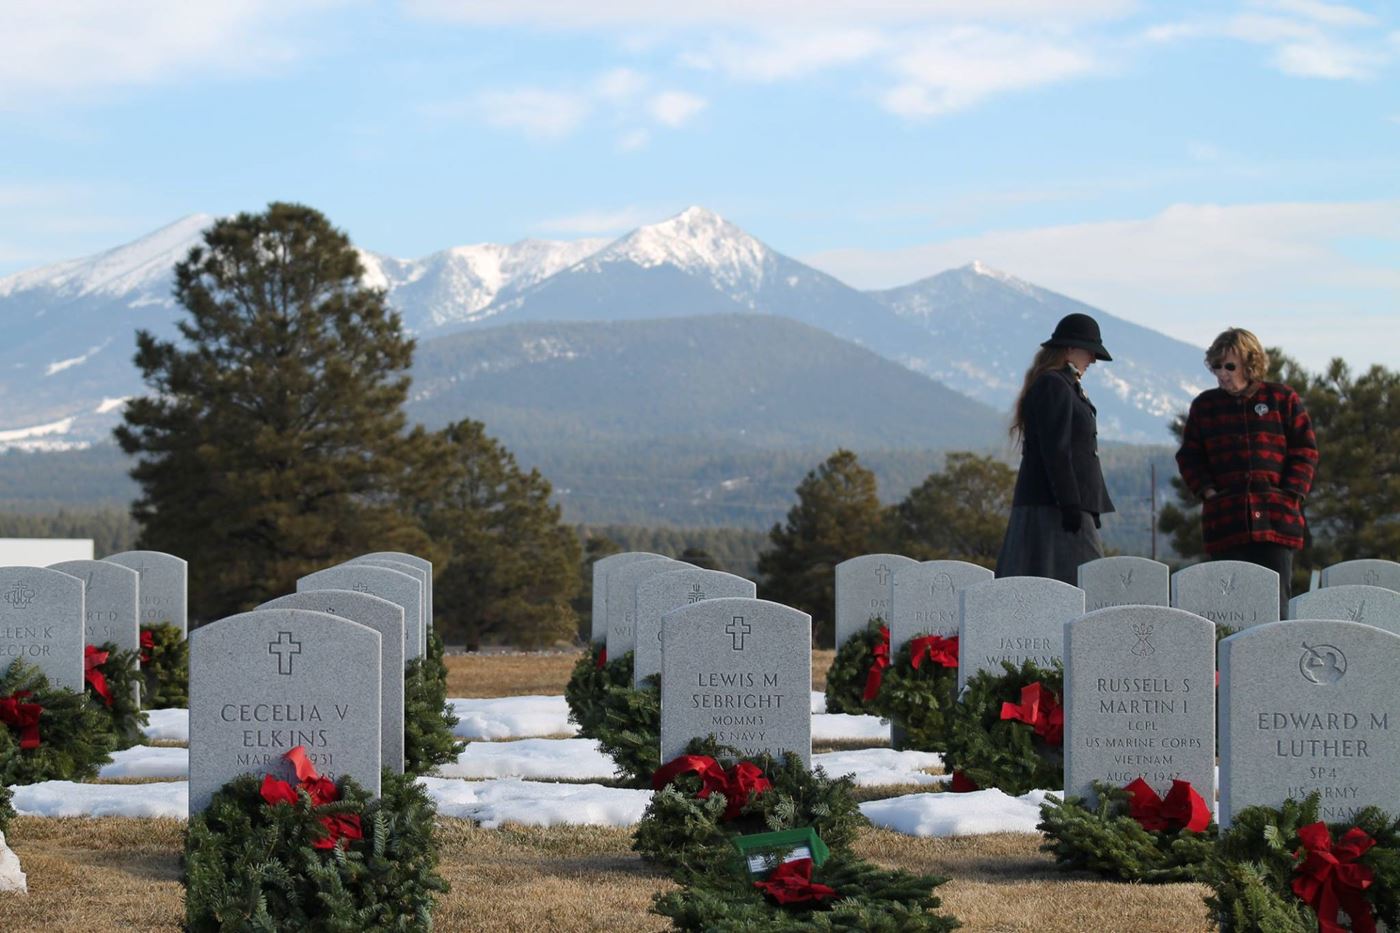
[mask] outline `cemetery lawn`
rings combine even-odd
[[[445,931],[651,931],[666,929],[662,918],[647,913],[653,896],[674,886],[631,851],[631,829],[580,826],[479,828],[468,820],[440,819],[441,872],[453,889],[439,904],[434,928]],[[1034,835],[1004,834],[949,838],[916,838],[869,828],[858,837],[857,853],[881,865],[947,876],[951,881],[937,890],[945,905],[970,931],[1075,931],[1132,930],[1136,933],[1192,933],[1210,929],[1202,885],[1132,885],[1100,881],[1090,875],[1059,873]],[[0,928],[8,932],[95,933],[136,930],[178,930],[184,918],[179,859],[184,822],[165,819],[19,817],[7,835],[29,878],[28,896],[0,896]],[[524,655],[448,656],[450,697],[560,694],[577,655]],[[911,787],[860,788],[862,800],[912,792]],[[833,653],[813,652],[814,678],[824,675]]]

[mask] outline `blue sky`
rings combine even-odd
[[[722,0],[658,3],[647,0],[412,0],[408,2],[0,0],[0,275],[113,247],[189,213],[255,210],[278,198],[317,206],[364,247],[408,258],[470,242],[613,235],[702,203],[776,248],[864,288],[899,285],[975,259],[1201,345],[1226,325],[1246,325],[1316,368],[1332,356],[1400,368],[1400,11],[1395,4],[1275,0],[1191,4],[1088,0]]]

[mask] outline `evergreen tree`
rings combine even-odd
[[[572,603],[577,621],[577,632],[579,640],[586,645],[591,638],[593,582],[593,568],[595,563],[605,557],[621,552],[623,548],[605,534],[590,531],[586,528],[579,528],[580,534],[583,539],[583,552],[580,570],[579,589]]]
[[[368,550],[424,552],[427,538],[395,503],[405,484],[425,482],[431,463],[432,437],[418,429],[407,433],[401,407],[407,395],[412,348],[382,291],[361,285],[362,266],[346,235],[315,210],[296,204],[272,203],[265,212],[216,221],[176,267],[174,296],[190,317],[177,323],[183,342],[168,342],[140,330],[136,360],[151,394],[130,400],[116,435],[123,450],[140,458],[131,473],[142,490],[131,511],[142,527],[137,546],[174,552],[192,563],[189,594],[192,616],[208,620],[244,610],[294,587],[297,577]]]
[[[994,567],[1006,529],[1016,477],[1014,469],[995,458],[967,452],[953,452],[947,456],[943,471],[932,473],[890,511],[891,550],[920,560],[957,559]]]
[[[577,622],[571,602],[579,588],[580,545],[573,529],[561,523],[559,506],[550,504],[551,486],[536,470],[524,472],[507,449],[485,433],[483,423],[465,420],[448,425],[442,433],[448,449],[446,482],[420,509],[427,530],[450,554],[436,581],[434,596],[444,632],[454,638],[464,638],[469,646],[489,641],[534,648],[575,637]]]
[[[788,512],[786,524],[775,524],[769,534],[771,547],[758,556],[759,591],[764,598],[790,605],[812,615],[815,633],[819,644],[830,645],[834,639],[834,566],[842,561],[869,552],[881,529],[882,516],[874,474],[862,466],[853,452],[840,448],[819,467],[808,474],[796,489],[798,501]]]
[[[705,548],[697,546],[688,546],[682,550],[677,559],[703,569],[712,570],[723,570],[717,560]]]

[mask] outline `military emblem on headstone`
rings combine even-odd
[[[1300,670],[1305,679],[1314,684],[1323,685],[1335,684],[1342,679],[1346,672],[1347,666],[1346,657],[1338,647],[1324,644],[1309,646],[1304,642],[1302,656],[1300,660]]]
[[[931,595],[936,595],[941,592],[953,592],[955,589],[955,585],[951,576],[947,573],[939,573],[934,578],[931,584],[930,589]]]
[[[687,594],[687,603],[695,603],[706,599],[699,583],[694,583]]]
[[[37,595],[35,589],[20,581],[16,581],[5,594],[4,600],[16,609],[27,609],[33,602]]]
[[[1143,658],[1150,656],[1155,653],[1155,647],[1150,640],[1154,630],[1151,624],[1144,623],[1133,624],[1133,632],[1137,639],[1136,644],[1130,649],[1130,653],[1136,657]]]
[[[1234,591],[1236,587],[1236,578],[1233,574],[1227,578],[1222,578],[1218,581],[1221,595],[1228,595]]]
[[[1123,589],[1126,590],[1131,586],[1134,576],[1134,568],[1130,568],[1119,574],[1120,583]]]
[[[1363,600],[1354,607],[1345,609],[1348,621],[1356,622],[1360,623],[1364,621],[1365,601]]]

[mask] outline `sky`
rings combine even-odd
[[[713,209],[776,249],[865,289],[902,285],[975,260],[1201,346],[1226,326],[1245,326],[1315,369],[1340,356],[1356,370],[1377,363],[1400,369],[1400,3],[1245,0],[1198,3],[1115,0],[492,0],[0,0],[0,275],[117,246],[193,212],[228,214],[287,199],[316,206],[364,248],[409,259],[461,244],[619,235],[697,204]]]

